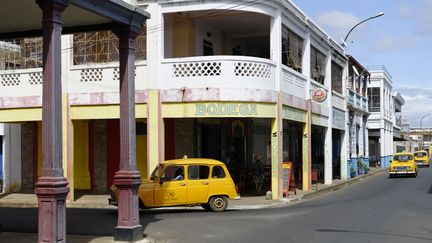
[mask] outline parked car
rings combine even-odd
[[[159,163],[152,173],[150,178],[142,181],[138,191],[140,208],[147,208],[171,206],[191,206],[200,205],[204,208],[216,212],[220,212],[225,210],[228,205],[228,199],[235,199],[238,195],[233,181],[227,168],[224,163],[213,159],[191,158],[183,158],[185,159],[170,160]],[[114,184],[110,189],[112,197],[108,200],[110,205],[117,205],[118,197],[118,191]]]
[[[418,166],[423,165],[427,167],[429,167],[430,166],[429,161],[428,152],[426,151],[416,151],[415,153],[414,151],[414,156],[415,162]]]
[[[391,177],[399,175],[410,175],[416,177],[418,172],[418,168],[414,160],[414,155],[411,153],[401,152],[403,153],[396,153],[393,157],[393,159],[389,168],[389,177]]]

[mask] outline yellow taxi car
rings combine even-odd
[[[220,212],[225,210],[228,205],[228,199],[235,199],[238,195],[236,191],[235,185],[225,164],[219,161],[211,159],[191,158],[186,158],[182,159],[170,160],[159,163],[148,180],[143,180],[139,188],[138,192],[140,208],[146,208],[170,206],[191,206],[200,205],[204,208],[216,212]],[[112,197],[108,200],[110,205],[117,205],[118,193],[117,189],[114,184],[110,189]]]
[[[428,164],[430,163],[429,160],[427,151],[417,151],[415,152],[414,153],[414,158],[415,162],[419,167],[419,165],[423,165],[427,167],[431,166]]]
[[[416,177],[418,172],[418,168],[414,160],[414,155],[411,153],[403,152],[401,153],[396,153],[393,157],[393,159],[389,168],[389,177],[393,177],[399,175],[410,175]]]

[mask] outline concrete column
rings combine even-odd
[[[3,150],[3,192],[9,193],[14,192],[19,192],[21,189],[21,124],[5,124],[4,127]]]
[[[271,150],[272,180],[272,191],[273,199],[281,198],[283,191],[281,180],[282,182],[282,172],[283,146],[282,148],[283,133],[282,124],[280,104],[280,98],[278,98],[277,111],[276,118],[272,119],[271,128]]]
[[[330,127],[327,127],[325,133],[325,137],[324,156],[324,184],[328,185],[332,183],[332,172],[333,168],[332,155],[333,148],[332,147],[332,129],[330,124]]]
[[[324,184],[328,185],[332,183],[333,178],[332,173],[333,175],[333,151],[332,144],[333,146],[332,137],[332,129],[333,121],[332,123],[333,115],[332,97],[331,76],[331,62],[332,52],[328,51],[327,55],[326,74],[324,84],[328,91],[327,97],[323,104],[327,107],[329,111],[329,115],[328,119],[327,126],[325,133],[324,158]]]
[[[348,170],[347,163],[348,159],[347,142],[348,141],[347,130],[343,131],[341,131],[341,159],[340,163],[341,179],[344,180],[348,178]]]
[[[64,174],[69,184],[70,191],[67,197],[67,200],[74,201],[73,168],[71,167],[72,161],[71,162],[72,157],[71,150],[73,151],[73,132],[71,135],[71,128],[72,122],[70,118],[70,106],[68,98],[68,84],[67,82],[71,80],[69,71],[72,66],[73,54],[73,35],[65,35],[61,37],[62,55],[61,54],[62,71],[62,131],[63,135],[62,140],[62,155]]]
[[[151,18],[147,20],[147,66],[148,70],[147,74],[147,78],[149,90],[147,109],[147,176],[150,177],[150,175],[158,163],[164,160],[164,126],[161,111],[161,102],[159,89],[160,85],[163,85],[163,80],[160,79],[161,75],[161,60],[163,60],[165,52],[169,57],[170,55],[169,50],[165,50],[164,36],[165,32],[163,31],[153,31],[158,26],[164,26],[164,19],[160,8],[159,3],[150,3],[148,6],[148,11],[152,13]]]
[[[157,165],[160,162],[164,160],[164,123],[162,118],[161,109],[161,105],[160,94],[158,90],[149,90],[148,108],[147,119],[147,177],[149,178],[153,170]]]
[[[303,136],[302,149],[302,162],[303,160],[302,169],[303,187],[303,191],[309,191],[311,187],[311,132],[311,117],[312,113],[311,108],[311,99],[307,100],[307,105],[306,122],[303,127]]]
[[[39,215],[38,242],[66,242],[66,213],[65,202],[68,191],[68,184],[63,174],[63,162],[62,134],[63,130],[62,117],[61,49],[62,13],[67,6],[68,0],[37,0],[36,2],[42,10],[43,44],[43,86],[42,109],[42,172],[35,185],[35,192],[38,198]]]
[[[138,197],[137,193],[141,180],[140,173],[137,169],[136,160],[136,137],[135,104],[135,79],[134,70],[135,54],[136,38],[141,30],[139,26],[116,26],[113,31],[119,37],[120,91],[120,160],[119,169],[114,176],[114,184],[117,186],[119,194],[118,207],[118,219],[117,226],[114,233],[114,240],[131,241],[136,241],[143,238],[143,228],[140,224],[138,205]]]
[[[383,168],[385,167],[384,162],[385,164],[384,157],[386,155],[385,151],[386,151],[385,145],[386,141],[386,135],[385,130],[386,129],[382,128],[380,130],[380,142],[379,140],[380,146],[380,152],[379,156],[381,164],[382,169]]]

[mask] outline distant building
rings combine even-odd
[[[384,65],[374,65],[366,67],[371,74],[370,82],[368,90],[369,98],[369,109],[370,115],[368,119],[369,137],[369,145],[370,165],[373,166],[379,165],[382,167],[388,167],[392,156],[394,152],[393,143],[394,137],[399,141],[401,138],[400,134],[402,126],[401,119],[401,108],[405,102],[400,93],[393,90],[393,83],[392,76]]]

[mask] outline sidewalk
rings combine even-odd
[[[307,192],[298,191],[296,195],[290,194],[288,197],[276,200],[266,200],[264,196],[245,197],[238,200],[230,200],[228,209],[233,210],[248,210],[270,208],[282,207],[299,202],[304,199],[315,197],[319,195],[338,190],[344,187],[362,180],[370,176],[386,171],[386,169],[376,168],[372,168],[368,174],[359,176],[346,180],[334,180],[332,185],[326,185],[318,184],[318,191],[314,184],[311,191]],[[74,202],[67,202],[67,208],[108,208],[115,209],[116,207],[107,204],[108,195],[84,195]],[[0,207],[37,207],[37,199],[35,195],[31,193],[25,194],[17,193],[4,196],[0,200]],[[0,242],[15,242],[20,243],[37,242],[37,234],[33,233],[19,233],[1,232],[0,228]],[[120,242],[114,241],[112,236],[93,236],[67,235],[67,242],[78,243],[86,242],[93,243],[99,243]],[[145,243],[162,242],[146,238],[139,242]],[[154,209],[157,210],[173,210],[174,208]]]
[[[371,170],[368,174],[359,176],[346,180],[333,180],[333,184],[329,185],[318,184],[318,190],[316,190],[316,185],[311,185],[311,190],[306,192],[298,190],[296,195],[291,193],[286,197],[275,200],[266,200],[264,196],[249,196],[243,197],[239,200],[230,200],[229,203],[228,209],[235,210],[247,210],[269,208],[278,207],[282,207],[291,203],[316,196],[330,191],[334,191],[346,186],[364,179],[369,176],[385,171],[385,169],[377,168],[371,168]],[[28,208],[37,207],[37,198],[35,194],[30,192],[28,193],[16,193],[0,196],[0,207]],[[110,209],[116,209],[115,206],[108,205],[108,201],[109,195],[83,195],[81,196],[77,196],[76,201],[71,202],[67,202],[67,208],[87,208]],[[170,209],[174,209],[172,208],[159,208],[156,210]],[[179,209],[179,206],[174,208]]]

